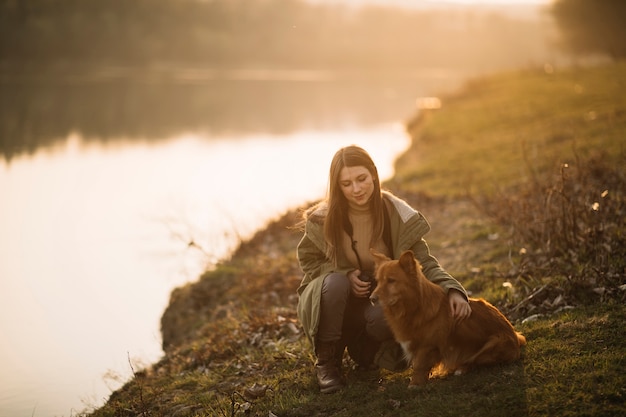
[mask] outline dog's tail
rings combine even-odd
[[[519,346],[525,346],[527,342],[525,336],[520,333],[521,332],[516,332],[516,334]]]

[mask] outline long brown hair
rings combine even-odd
[[[324,224],[324,235],[327,245],[326,256],[333,264],[337,265],[337,251],[341,244],[345,227],[349,220],[348,216],[349,206],[339,184],[341,170],[346,167],[364,166],[372,176],[374,184],[374,190],[369,202],[369,208],[372,214],[373,227],[372,236],[372,243],[382,239],[384,226],[384,216],[381,186],[377,169],[370,155],[363,149],[355,145],[351,145],[338,150],[332,160],[330,168],[328,190],[326,201],[328,210]]]

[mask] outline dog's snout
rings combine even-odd
[[[369,298],[370,302],[372,305],[376,305],[378,302],[378,296],[376,294],[372,294]]]

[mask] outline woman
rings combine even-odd
[[[297,256],[304,276],[299,289],[298,316],[309,339],[314,347],[317,360],[315,367],[320,391],[324,393],[337,391],[345,385],[341,370],[342,359],[345,347],[359,367],[367,369],[373,366],[380,366],[392,370],[399,369],[398,363],[406,367],[400,347],[393,340],[392,334],[384,319],[381,307],[371,305],[368,298],[373,288],[374,261],[370,253],[370,248],[396,259],[404,250],[411,249],[423,267],[423,271],[428,279],[439,285],[447,292],[452,313],[460,321],[471,314],[466,291],[460,283],[443,270],[436,259],[431,255],[423,236],[431,229],[424,217],[401,199],[381,189],[377,168],[368,153],[360,147],[349,146],[339,150],[333,158],[330,169],[328,194],[325,200],[307,210],[304,216],[304,234],[297,248]]]

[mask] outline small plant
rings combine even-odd
[[[554,298],[560,295],[573,301],[583,302],[592,294],[606,296],[622,294],[616,288],[621,284],[626,268],[626,228],[623,221],[626,211],[626,176],[624,172],[605,163],[602,155],[584,159],[576,157],[575,163],[562,163],[556,173],[543,177],[535,176],[516,190],[490,197],[480,205],[497,221],[510,230],[513,247],[517,248],[518,268],[518,282],[527,289],[523,295],[529,295],[545,285],[544,292],[551,292]],[[547,282],[540,279],[538,284],[537,276],[550,277]]]

